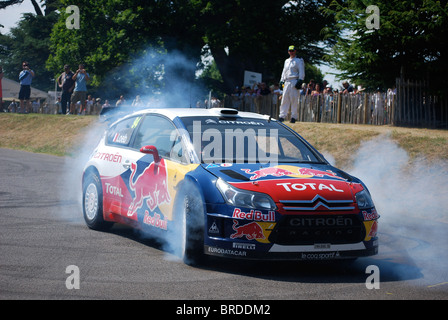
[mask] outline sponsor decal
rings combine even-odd
[[[260,126],[264,126],[265,124],[263,122],[253,121],[233,120],[219,120],[218,123],[220,124],[224,124],[247,125]],[[207,124],[207,119],[206,122]],[[210,123],[209,121],[208,123]]]
[[[161,159],[159,163],[152,162],[141,174],[136,177],[135,176],[137,169],[136,163],[131,163],[131,174],[129,180],[129,184],[130,188],[135,194],[127,213],[128,216],[133,216],[143,205],[145,200],[150,211],[154,211],[156,207],[163,203],[170,203],[171,199],[168,189],[167,174],[167,170],[164,159]]]
[[[163,230],[167,230],[167,221],[165,217],[162,220],[161,217],[158,213],[154,213],[154,216],[150,216],[148,210],[145,210],[145,214],[144,216],[143,223]]]
[[[122,144],[126,144],[128,140],[128,135],[126,134],[122,134],[116,133],[113,139],[113,142]]]
[[[234,242],[233,244],[233,248],[236,249],[250,250],[254,250],[256,249],[256,245],[252,243],[238,243]]]
[[[379,216],[376,210],[377,209],[372,209],[370,213],[366,211],[362,211],[362,216],[363,214],[364,221],[368,221],[375,220],[379,218]]]
[[[136,128],[138,124],[142,117],[137,117],[134,121],[133,125],[131,127],[132,129]]]
[[[123,195],[120,187],[114,186],[109,183],[106,182],[105,185],[106,193],[110,194],[111,195],[119,196],[119,197],[123,198]]]
[[[265,177],[270,176],[278,177],[283,176],[288,176],[298,178],[310,178],[314,177],[323,178],[330,178],[334,179],[345,180],[344,178],[340,177],[335,173],[330,170],[325,171],[308,168],[304,168],[291,166],[276,166],[274,167],[261,168],[252,172],[248,169],[240,169],[250,175],[252,175],[249,180],[254,180]]]
[[[335,178],[338,179],[345,180],[345,179],[340,177],[336,174],[330,170],[325,171],[308,168],[299,168],[298,171],[300,175],[304,175],[307,176],[324,178],[325,177]]]
[[[377,233],[378,227],[378,223],[377,221],[373,221],[373,223],[371,227],[370,231],[368,235],[368,237],[375,237]]]
[[[92,157],[94,158],[106,161],[118,163],[121,163],[122,159],[122,156],[118,153],[115,154],[98,152]]]
[[[346,218],[339,216],[334,218],[332,217],[321,218],[319,217],[307,218],[297,217],[290,219],[290,225],[293,227],[315,227],[324,226],[322,227],[329,226],[352,226],[353,222],[351,218]]]
[[[235,208],[232,215],[232,218],[237,219],[242,219],[258,221],[273,222],[275,222],[275,211],[269,211],[268,213],[264,214],[260,211],[256,210],[250,210],[250,212],[244,212],[240,209],[239,208]]]
[[[339,252],[326,252],[324,253],[301,253],[300,258],[300,259],[305,260],[322,260],[335,259],[340,257]]]
[[[252,172],[248,169],[240,169],[243,171],[248,174],[252,175],[249,180],[255,180],[263,177],[267,177],[269,175],[273,176],[278,177],[286,175],[290,175],[294,174],[294,173],[288,170],[283,169],[275,167],[269,167],[265,168],[261,168]]]
[[[220,232],[219,228],[218,228],[216,223],[215,220],[211,226],[210,225],[209,231],[208,229],[209,234],[219,234]]]
[[[214,247],[208,247],[208,252],[212,254],[229,255],[237,256],[241,256],[245,257],[247,254],[247,252],[246,251],[236,250],[226,249]]]
[[[337,192],[344,192],[344,190],[337,189],[333,184],[315,183],[291,183],[287,182],[289,183],[277,183],[277,186],[283,186],[285,190],[285,191],[290,192],[293,190],[300,191],[304,191],[309,188],[313,190],[327,190]]]
[[[238,220],[233,220],[233,224],[232,229],[236,232],[230,236],[232,239],[246,237],[247,240],[261,239],[265,239],[265,236],[264,236],[262,227],[256,222],[252,222],[244,225],[238,226]]]
[[[369,221],[364,221],[364,224],[366,232],[366,236],[364,239],[364,241],[369,241],[373,238],[377,236],[378,228],[378,224],[377,220],[371,220]]]

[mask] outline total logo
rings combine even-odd
[[[124,197],[122,193],[122,191],[120,187],[114,186],[109,183],[105,183],[105,187],[106,193],[113,195],[118,196],[122,198]]]
[[[277,186],[283,186],[284,188],[287,192],[291,192],[293,190],[300,191],[304,191],[309,188],[313,190],[321,190],[319,191],[325,190],[337,192],[344,192],[344,190],[338,189],[332,184],[328,184],[328,185],[321,183],[277,183]]]

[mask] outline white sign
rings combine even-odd
[[[248,71],[244,71],[244,86],[248,86],[251,87],[255,84],[263,82],[262,81],[262,75],[263,74],[254,72]]]

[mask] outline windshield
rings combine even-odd
[[[189,134],[195,150],[202,163],[259,163],[266,164],[299,162],[316,163],[320,163],[324,162],[320,157],[301,140],[298,136],[275,121],[270,121],[257,119],[241,118],[223,118],[206,116],[208,117],[182,117],[181,119],[185,126]]]

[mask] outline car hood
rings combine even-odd
[[[359,180],[336,168],[327,164],[284,163],[273,166],[262,166],[259,164],[248,164],[204,164],[202,165],[206,170],[229,183],[237,188],[269,194],[276,203],[308,202],[313,203],[318,200],[323,200],[322,203],[328,206],[328,201],[333,204],[342,201],[346,203],[354,203],[354,193],[361,191],[363,188]]]

